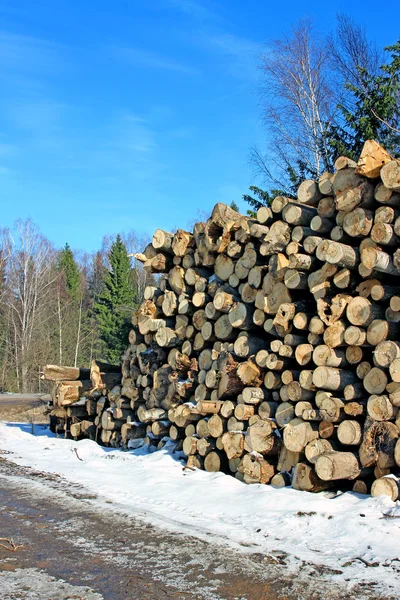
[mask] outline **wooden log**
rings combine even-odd
[[[204,467],[205,471],[210,472],[218,472],[220,471],[227,472],[228,468],[226,454],[219,451],[213,451],[208,453],[204,460]]]
[[[274,418],[279,405],[277,402],[269,401],[262,401],[258,406],[258,415],[259,415],[261,419],[269,419]]]
[[[336,224],[330,219],[322,216],[318,214],[318,215],[314,216],[310,223],[310,227],[315,233],[320,234],[325,234],[330,232]]]
[[[233,358],[229,353],[227,363],[222,370],[218,388],[218,393],[219,399],[224,399],[237,396],[241,392],[245,385],[237,375],[237,362]]]
[[[348,365],[353,365],[357,364],[361,362],[364,356],[362,348],[358,346],[349,346],[346,350],[345,356],[347,361]],[[345,366],[344,362],[342,366]]]
[[[195,242],[193,235],[190,233],[179,228],[174,235],[171,246],[174,254],[179,257],[184,257],[188,251],[188,249],[194,246]]]
[[[167,327],[164,327],[157,330],[155,334],[155,339],[158,345],[163,348],[171,348],[181,344],[182,343],[180,339],[176,334],[175,331]]]
[[[255,413],[255,410],[254,406],[250,405],[242,404],[238,404],[235,409],[234,414],[235,418],[240,421],[246,421],[250,419]]]
[[[338,210],[346,213],[354,210],[357,206],[368,207],[373,204],[374,196],[374,187],[366,179],[355,173],[355,169],[351,168],[346,168],[338,171],[333,178],[333,187],[336,198],[336,206]]]
[[[349,321],[354,325],[367,327],[374,319],[378,319],[384,317],[384,311],[382,307],[366,298],[358,296],[351,300],[347,306],[346,315]]]
[[[383,166],[380,172],[381,179],[383,184],[387,189],[392,190],[396,192],[400,192],[400,160],[392,160]]]
[[[282,488],[290,485],[291,483],[291,479],[289,474],[287,473],[276,473],[278,474],[274,475],[270,481],[270,485],[271,485],[276,488]]]
[[[213,300],[213,304],[216,309],[217,310],[222,313],[228,313],[236,301],[237,301],[238,297],[232,294],[222,290],[219,290],[215,295]]]
[[[320,415],[323,420],[333,422],[337,422],[341,421],[344,416],[344,409],[346,405],[344,403],[341,399],[332,397],[326,397],[321,401],[316,403],[319,408]]]
[[[305,457],[311,464],[315,464],[318,458],[324,454],[328,453],[332,453],[335,449],[333,444],[327,439],[315,439],[310,441],[305,448]]]
[[[357,165],[355,172],[368,178],[373,179],[379,177],[382,168],[385,164],[389,163],[392,159],[388,152],[379,144],[374,140],[367,140],[364,145],[359,159]]]
[[[356,209],[348,213],[344,216],[343,223],[343,228],[346,233],[352,237],[366,237],[370,232],[373,226],[374,213],[370,210],[362,208],[356,208]]]
[[[353,269],[357,267],[360,259],[358,250],[348,245],[330,240],[323,240],[318,246],[316,252],[318,259],[325,261],[331,265],[335,265],[339,267]]]
[[[319,245],[323,240],[323,238],[313,235],[309,235],[303,239],[303,247],[305,252],[311,255],[313,255],[316,251]]]
[[[321,198],[322,196],[317,183],[312,180],[304,180],[300,185],[297,191],[297,195],[299,202],[311,206],[316,206]]]
[[[308,226],[312,220],[317,214],[316,208],[310,206],[302,205],[290,202],[283,208],[282,213],[282,217],[286,223],[294,226],[299,225],[303,225]]]
[[[294,269],[302,271],[308,271],[312,269],[315,265],[315,258],[307,254],[297,253],[290,255],[289,260],[289,265],[288,265],[290,269]]]
[[[229,321],[232,326],[236,329],[245,330],[250,330],[253,326],[253,317],[254,309],[250,306],[244,303],[238,302],[233,305],[228,314]]]
[[[350,452],[331,452],[318,457],[315,464],[315,470],[318,477],[324,481],[330,481],[344,479],[356,479],[361,473],[361,468],[357,456]]]
[[[361,479],[357,479],[354,483],[352,490],[353,492],[358,494],[367,495],[369,492],[369,485],[365,481]]]
[[[317,207],[318,215],[323,218],[331,218],[335,216],[336,212],[335,202],[333,196],[328,195],[322,198],[319,202]]]
[[[307,329],[310,318],[309,314],[308,314],[304,312],[300,312],[296,314],[295,315],[293,319],[293,325],[295,328],[303,331]]]
[[[268,397],[268,393],[265,389],[257,387],[245,387],[242,392],[243,399],[244,403],[248,404],[257,405],[261,403],[265,399]]]
[[[329,347],[334,348],[343,345],[346,328],[345,322],[343,320],[339,320],[325,329],[323,336],[324,343]]]
[[[298,490],[303,491],[316,492],[324,490],[330,487],[328,483],[321,480],[317,475],[313,467],[304,462],[298,462],[293,470],[292,479],[292,488]]]
[[[395,382],[391,382],[386,386],[386,390],[389,395],[389,398],[393,406],[400,407],[400,384],[399,384]]]
[[[43,379],[51,381],[63,381],[86,380],[90,380],[90,369],[82,369],[77,367],[73,367],[54,365],[46,365],[43,369]]]
[[[332,391],[343,390],[346,385],[353,383],[357,381],[357,377],[354,372],[325,366],[318,366],[313,373],[313,382],[316,387]]]
[[[170,270],[168,274],[168,282],[170,286],[172,291],[178,296],[186,291],[185,274],[185,270],[180,266],[176,266]]]
[[[400,293],[400,288],[396,286],[386,285],[380,282],[376,281],[371,289],[371,298],[376,301],[391,301],[393,297],[396,297],[396,293]]]
[[[365,397],[365,393],[363,385],[361,382],[357,382],[352,384],[346,385],[346,386],[343,391],[343,395],[345,400],[348,401],[359,399]]]
[[[252,335],[240,335],[234,343],[234,353],[241,358],[245,358],[256,354],[264,348],[266,344],[265,340],[259,338]],[[264,357],[263,364],[258,366],[265,366],[265,361],[266,357]],[[262,358],[260,353],[259,360]],[[256,360],[256,364],[258,364],[257,359]]]
[[[391,420],[395,418],[398,412],[398,407],[394,406],[391,402],[388,396],[384,395],[381,396],[377,395],[371,395],[368,401],[367,406],[367,410],[369,415],[373,420],[378,421],[387,421]]]
[[[364,266],[368,269],[373,269],[379,272],[386,273],[384,274],[399,276],[400,273],[393,263],[392,257],[388,254],[376,248],[371,247],[367,247],[362,250],[361,255],[361,261]]]
[[[213,438],[219,438],[224,433],[226,426],[226,421],[216,414],[213,414],[208,421],[208,425],[209,433]]]
[[[197,402],[196,407],[198,413],[203,414],[215,414],[219,413],[223,403],[222,401],[210,401],[202,400]]]
[[[318,180],[318,186],[321,193],[327,196],[331,195],[333,191],[332,178],[333,180],[333,174],[327,172],[323,172],[320,176]]]
[[[318,437],[318,425],[313,423],[304,421],[296,417],[286,424],[283,434],[283,440],[287,449],[295,452],[299,452],[303,451],[307,444]]]
[[[266,364],[266,360],[269,354],[268,350],[264,349],[260,349],[256,354],[255,357],[255,361],[258,366],[262,368],[264,368]],[[265,344],[264,340],[263,341]]]
[[[197,440],[197,453],[202,457],[203,457],[207,456],[210,452],[215,450],[216,448],[216,444],[214,440],[207,439],[203,438],[201,438]]]
[[[313,362],[318,366],[339,367],[347,366],[346,352],[344,350],[336,349],[331,348],[325,345],[320,345],[313,350],[312,357]]]
[[[369,325],[367,331],[367,342],[373,346],[377,346],[381,343],[383,343],[390,338],[394,338],[398,337],[400,329],[398,324],[389,322],[383,319],[374,319]]]
[[[235,338],[235,334],[234,329],[231,324],[229,320],[229,316],[226,314],[224,314],[215,321],[214,330],[215,335],[218,339],[223,341],[227,341],[231,340]]]
[[[391,246],[399,246],[399,238],[396,234],[392,225],[387,223],[377,222],[372,228],[371,233],[371,237],[373,241],[380,245]]]
[[[245,386],[258,386],[261,382],[261,377],[260,379],[261,372],[258,366],[253,362],[248,360],[239,364],[237,368],[237,376],[242,382]]]
[[[233,260],[229,257],[223,254],[219,254],[215,260],[214,271],[216,276],[220,279],[224,281],[228,281],[229,277],[234,273],[235,267]]]
[[[323,420],[319,425],[318,429],[319,435],[321,438],[326,439],[333,437],[333,436],[335,432],[335,427],[333,423],[334,422]]]
[[[240,432],[229,431],[224,433],[222,437],[222,442],[227,458],[230,460],[241,457],[244,452],[244,435]]]
[[[337,431],[338,440],[345,445],[360,445],[362,438],[362,430],[361,426],[359,422],[354,420],[345,420],[339,424]]]
[[[173,234],[160,229],[158,229],[153,233],[152,244],[153,248],[159,251],[172,252],[172,243],[174,235]]]
[[[277,441],[278,439],[274,434],[275,425],[273,421],[259,419],[257,422],[249,426],[246,432],[244,442],[244,449],[248,452],[257,452],[261,454],[266,454],[277,453],[278,449]]]
[[[299,271],[296,269],[288,269],[285,274],[284,283],[288,289],[294,289],[299,290],[308,288],[308,275],[304,272]]]
[[[388,380],[385,372],[381,369],[377,367],[372,367],[365,376],[363,380],[363,384],[365,388],[369,394],[381,394],[385,390]]]
[[[344,268],[339,271],[333,276],[333,282],[336,287],[340,289],[346,290],[354,286],[354,280],[351,270]]]
[[[239,466],[239,470],[243,473],[245,483],[258,483],[265,484],[270,482],[275,473],[274,466],[267,461],[262,456],[249,454],[245,454],[243,457]]]
[[[375,188],[375,193],[374,191],[375,198],[378,202],[383,204],[387,206],[393,206],[398,207],[399,203],[400,195],[388,188],[380,181]]]
[[[271,224],[269,232],[266,235],[264,240],[259,249],[261,256],[270,256],[278,252],[282,252],[290,241],[291,233],[291,229],[289,224],[283,221],[278,220]]]
[[[388,496],[393,502],[397,501],[400,497],[400,480],[392,475],[388,476],[385,476],[381,478],[374,481],[371,488],[371,497]]]
[[[388,466],[394,466],[395,462],[395,449],[397,441],[399,437],[399,431],[395,424],[387,421],[374,421],[368,416],[364,424],[363,439],[359,449],[359,455],[360,461],[363,467],[369,467],[378,464],[384,467]]]
[[[303,366],[307,365],[311,362],[314,348],[311,344],[300,344],[295,351],[295,356],[297,363]]]

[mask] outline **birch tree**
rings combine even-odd
[[[7,249],[8,258],[6,269],[8,315],[7,314],[10,341],[19,389],[24,393],[30,391],[30,380],[33,370],[35,379],[41,364],[39,361],[38,340],[48,326],[51,313],[48,309],[52,286],[56,278],[54,270],[54,251],[49,241],[43,237],[38,227],[29,219],[17,221],[13,230],[6,230],[4,242]]]
[[[300,177],[318,177],[322,172],[331,168],[330,157],[325,135],[326,125],[333,121],[335,109],[329,75],[329,55],[326,45],[314,32],[311,23],[307,20],[302,20],[285,36],[269,43],[261,58],[261,99],[263,119],[267,135],[267,152],[255,148],[252,153],[252,160],[258,172],[261,172],[268,183],[288,192],[293,190],[297,183],[295,173]]]

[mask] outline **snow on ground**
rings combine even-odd
[[[103,596],[86,587],[71,585],[63,580],[54,578],[41,571],[32,568],[30,569],[17,569],[14,571],[4,571],[0,572],[0,584],[2,596],[2,600],[39,600],[70,600],[74,599],[87,600],[104,600]]]
[[[311,494],[287,488],[278,489],[262,485],[246,485],[225,474],[183,470],[183,464],[166,446],[163,450],[149,453],[147,447],[127,452],[102,447],[87,439],[79,442],[57,438],[42,426],[36,426],[35,437],[29,433],[30,426],[0,423],[0,449],[11,452],[10,459],[19,464],[61,475],[64,479],[80,484],[116,509],[172,531],[183,532],[220,544],[228,544],[244,552],[258,552],[268,555],[283,551],[290,555],[289,568],[296,571],[305,562],[337,570],[332,577],[350,587],[357,583],[377,582],[384,592],[385,584],[400,585],[400,502],[393,502],[387,497],[372,498],[348,492],[332,497],[332,493]]]

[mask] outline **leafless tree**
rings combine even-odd
[[[22,392],[29,392],[29,371],[34,362],[36,350],[35,346],[40,332],[44,329],[49,318],[48,302],[50,297],[51,287],[56,278],[53,268],[54,264],[54,251],[48,240],[43,237],[34,223],[29,219],[17,221],[13,230],[6,230],[5,235],[5,244],[7,248],[8,259],[6,271],[7,286],[9,291],[8,300],[8,323],[10,328],[16,374]]]
[[[333,74],[338,85],[335,85],[334,90],[337,96],[337,90],[343,89],[344,84],[350,84],[359,88],[363,86],[363,81],[362,72],[365,71],[372,75],[378,74],[380,67],[384,59],[384,54],[378,51],[376,44],[369,40],[364,29],[345,14],[341,13],[337,15],[337,22],[336,31],[328,37],[328,47],[330,62]]]
[[[330,166],[330,159],[324,136],[327,123],[332,122],[335,111],[329,75],[328,51],[324,43],[313,30],[312,24],[307,20],[301,20],[288,35],[271,42],[261,57],[261,71],[262,75],[261,94],[263,117],[267,135],[268,150],[266,154],[256,149],[253,153],[253,161],[257,168],[269,182],[282,187],[288,186],[284,176],[288,167],[301,165],[304,172],[317,176]]]

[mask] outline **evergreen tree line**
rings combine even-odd
[[[254,147],[250,154],[255,176],[261,180],[263,189],[253,185],[243,198],[252,208],[249,212],[256,211],[260,206],[268,205],[277,194],[294,198],[301,182],[305,179],[317,179],[324,171],[333,172],[335,160],[342,155],[357,161],[366,139],[375,139],[395,157],[400,155],[400,40],[380,50],[369,38],[361,26],[344,14],[338,14],[335,31],[327,35],[320,34],[308,19],[303,19],[281,38],[270,42],[260,58],[260,96],[265,137],[264,148]]]
[[[140,263],[132,259],[132,254],[146,245],[146,240],[140,240],[132,233],[123,237],[104,238],[101,249],[91,255],[74,253],[67,243],[61,250],[56,250],[31,220],[20,220],[15,223],[14,228],[0,231],[0,390],[26,392],[46,391],[40,378],[42,366],[47,363],[87,366],[94,357],[114,364],[120,364],[121,355],[127,344],[131,314],[143,299],[144,287],[154,282],[153,277],[145,273]]]

